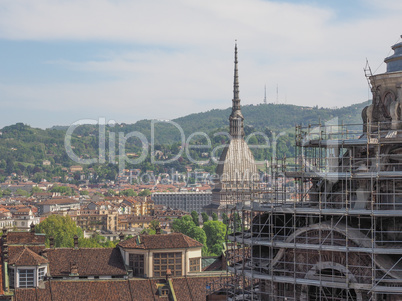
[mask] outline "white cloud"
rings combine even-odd
[[[52,111],[63,110],[64,105],[78,111],[84,109],[102,114],[115,114],[109,118],[117,119],[120,113],[133,111],[133,119],[148,118],[172,118],[199,111],[230,106],[232,94],[233,46],[234,38],[239,40],[240,78],[241,97],[244,104],[262,102],[263,88],[266,83],[269,102],[276,99],[276,85],[279,85],[280,100],[299,105],[342,106],[366,100],[367,96],[363,68],[367,56],[374,71],[388,53],[391,46],[399,36],[401,5],[388,0],[381,8],[378,0],[370,0],[369,4],[378,9],[379,14],[341,21],[337,20],[333,10],[311,6],[255,0],[223,0],[219,1],[171,0],[138,1],[118,0],[59,1],[43,0],[32,1],[14,0],[3,0],[0,5],[0,37],[4,39],[48,41],[61,40],[86,42],[101,41],[117,44],[151,46],[146,51],[137,49],[106,53],[99,49],[98,57],[84,62],[61,60],[47,62],[77,72],[112,75],[115,80],[74,84],[64,80],[56,84],[26,85],[18,82],[13,85],[3,85],[2,89],[9,106],[25,105]],[[378,72],[386,70],[383,65]]]

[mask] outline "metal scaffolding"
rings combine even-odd
[[[255,183],[253,200],[239,202],[232,210],[228,238],[229,243],[227,252],[228,270],[234,276],[226,287],[228,300],[402,300],[402,130],[390,130],[390,125],[377,123],[364,126],[365,132],[361,135],[361,125],[314,125],[296,127],[296,158],[274,159],[270,164],[271,186],[266,183]],[[235,215],[241,216],[241,225],[236,220]],[[237,200],[242,200],[241,191]]]
[[[373,75],[367,63],[364,69],[372,95],[372,102],[362,110],[363,124],[340,124],[335,120],[328,121],[324,124],[297,126],[295,130],[296,149],[294,158],[274,158],[270,164],[270,181],[249,184],[253,194],[244,195],[239,191],[236,203],[231,212],[231,221],[228,231],[228,249],[226,253],[228,270],[236,282],[226,283],[226,295],[228,300],[334,301],[338,300],[357,301],[402,300],[402,50],[402,41],[392,46],[394,54],[384,59],[388,69],[385,73]]]

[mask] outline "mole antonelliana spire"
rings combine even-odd
[[[235,45],[235,50],[234,73],[234,80],[233,93],[232,108],[232,112],[229,119],[230,123],[230,134],[233,138],[244,137],[244,126],[243,124],[244,118],[241,112],[240,100],[239,95],[239,83],[238,70],[237,47],[237,42]]]
[[[241,111],[239,92],[238,60],[237,56],[237,42],[235,48],[234,75],[232,110],[229,120],[231,141],[224,147],[216,169],[216,179],[214,188],[212,192],[212,203],[203,208],[209,215],[214,212],[218,214],[227,213],[235,204],[240,202],[249,201],[253,192],[254,184],[259,183],[258,171],[256,167],[253,155],[244,139],[244,118]],[[243,191],[240,198],[238,190]]]

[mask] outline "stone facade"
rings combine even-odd
[[[238,62],[237,57],[237,44],[235,50],[234,85],[234,96],[232,102],[232,112],[229,118],[230,132],[231,141],[226,145],[220,157],[216,171],[215,184],[212,194],[212,203],[203,209],[208,214],[216,213],[219,215],[225,212],[228,213],[233,206],[237,203],[251,200],[253,194],[254,188],[259,182],[259,177],[257,168],[255,164],[254,157],[247,144],[244,139],[244,117],[242,116],[239,94]]]

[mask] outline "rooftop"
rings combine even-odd
[[[18,252],[15,252],[10,258],[9,262],[10,264],[14,264],[20,266],[37,266],[48,263],[48,260],[47,260],[43,257],[39,255],[25,246]]]
[[[78,201],[74,199],[68,198],[56,198],[52,199],[49,199],[38,204],[41,205],[47,205],[64,204],[69,204],[78,203]]]
[[[115,248],[80,248],[76,249],[72,248],[58,248],[56,249],[46,249],[46,255],[49,262],[50,274],[54,277],[68,276],[71,272],[71,265],[74,264],[77,266],[79,276],[123,276],[127,274],[119,249]]]
[[[118,246],[123,248],[138,249],[174,249],[185,248],[202,247],[203,245],[197,241],[181,233],[172,233],[170,234],[144,235],[139,235],[119,243]]]

